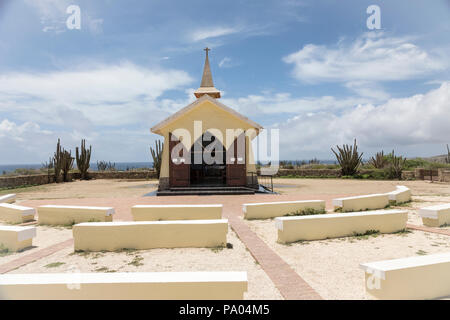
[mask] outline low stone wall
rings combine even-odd
[[[312,177],[327,177],[331,178],[335,177],[336,178],[341,177],[341,169],[279,169],[276,175],[277,177],[282,176],[289,176]],[[374,169],[362,169],[357,172],[361,175],[370,174],[380,170]]]
[[[99,171],[89,172],[89,177],[93,179],[156,179],[158,178],[156,173],[153,169],[149,171]]]
[[[439,173],[439,169],[432,169],[416,168],[414,172],[415,178],[419,180],[430,180],[432,179],[436,181]]]
[[[311,177],[340,177],[341,175],[341,170],[339,169],[279,169],[279,170],[276,175],[277,177],[282,176],[290,176]]]
[[[438,177],[440,182],[450,182],[450,170],[446,169],[439,169],[438,172]]]
[[[38,174],[34,175],[29,175],[6,177],[0,177],[0,188],[10,188],[22,186],[42,185],[54,182],[54,174]],[[153,170],[148,171],[112,171],[96,172],[98,171],[89,172],[89,177],[92,179],[157,179],[157,173]],[[69,180],[75,180],[80,178],[80,174],[78,172],[74,172],[69,174]]]
[[[411,180],[415,179],[415,171],[411,170],[405,170],[403,171],[402,172],[402,180]]]
[[[30,175],[7,177],[0,177],[0,188],[9,188],[30,185],[42,185],[54,182],[54,175],[40,174]],[[89,172],[90,179],[157,179],[157,173],[153,170],[145,171],[95,171]],[[341,169],[280,169],[275,177],[285,176],[308,177],[319,177],[339,178],[341,175]],[[402,176],[402,180],[421,179],[429,178],[432,173],[433,179],[442,182],[450,182],[450,170],[446,169],[435,169],[431,170],[418,168],[413,171],[403,171]],[[70,179],[79,179],[80,175],[77,171],[69,174]],[[360,174],[369,174],[377,170],[364,169],[359,171]]]
[[[28,185],[40,185],[47,184],[53,181],[54,181],[54,175],[40,174],[36,174],[38,175],[26,175],[22,176],[4,177],[0,177],[0,188],[9,188]]]

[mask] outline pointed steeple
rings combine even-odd
[[[205,49],[206,55],[202,78],[200,87],[194,92],[194,95],[198,98],[199,98],[204,95],[207,94],[214,98],[220,98],[220,91],[215,88],[213,82],[211,70],[209,61],[208,52],[212,49],[206,48]]]

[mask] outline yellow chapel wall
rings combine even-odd
[[[169,178],[169,133],[180,128],[186,129],[190,133],[191,137],[190,146],[187,141],[183,141],[188,151],[192,144],[204,133],[210,128],[218,129],[222,134],[224,140],[226,140],[226,129],[241,129],[245,131],[252,129],[256,129],[244,121],[220,108],[210,101],[206,100],[202,103],[162,129],[161,133],[164,137],[164,144],[161,167],[160,178]],[[247,174],[250,172],[256,172],[256,168],[251,141],[260,132],[256,132],[252,137],[246,137],[246,168]],[[194,121],[202,121],[202,131],[194,134]],[[227,150],[233,141],[225,141],[220,140]]]

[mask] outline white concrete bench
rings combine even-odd
[[[247,272],[135,272],[129,273],[58,273],[12,274],[0,275],[0,291],[3,299],[18,300],[85,300],[192,300],[232,300],[237,299],[241,300],[248,287]]]
[[[16,196],[16,194],[7,194],[5,195],[0,195],[0,203],[11,203],[15,202]]]
[[[296,201],[274,202],[259,203],[243,204],[244,219],[265,219],[295,214],[300,215],[306,210],[310,209],[317,212],[325,213],[325,201],[321,200],[310,200],[306,201]]]
[[[228,220],[223,219],[221,220],[189,220],[167,221],[137,222],[115,222],[93,223],[84,223],[73,225],[73,232],[75,250],[92,251],[113,251],[123,249],[177,248],[188,247],[217,247],[226,245],[226,237],[228,230]]]
[[[438,227],[444,225],[450,225],[450,204],[443,204],[439,205],[431,206],[419,209],[419,215],[422,217],[422,221],[424,225],[432,227]]]
[[[368,210],[373,210],[382,209],[386,208],[389,204],[389,198],[388,194],[373,194],[369,195],[365,195],[333,199],[332,203],[336,211],[349,212],[354,212]]]
[[[450,252],[446,253],[411,257],[391,260],[387,260],[361,264],[360,267],[365,271],[366,287],[366,292],[378,299],[432,299],[450,296]]]
[[[411,193],[410,189],[405,186],[396,186],[396,190],[388,193],[387,194],[389,198],[389,201],[395,204],[399,204],[404,203],[411,201]]]
[[[112,216],[115,212],[114,208],[110,207],[75,206],[55,205],[45,205],[37,208],[38,216],[38,223],[46,225],[70,225],[75,223],[88,222],[99,222],[112,221]]]
[[[169,220],[202,220],[221,219],[222,215],[222,204],[214,204],[212,205],[136,205],[131,208],[131,211],[134,221],[146,221]]]
[[[8,226],[0,226],[0,249],[7,249],[10,251],[19,251],[28,247],[32,246],[32,240],[36,235],[36,227]]]
[[[21,223],[34,220],[36,210],[34,208],[21,206],[13,204],[5,203],[0,203],[0,220],[5,222],[14,224]]]
[[[376,211],[371,211],[344,213],[339,213],[316,215],[293,217],[283,217],[275,218],[275,224],[278,231],[278,242],[283,243],[287,243],[304,240],[316,240],[349,236],[357,234],[363,234],[369,231],[377,231],[381,233],[391,233],[405,229],[407,220],[407,211],[397,210],[380,210]]]

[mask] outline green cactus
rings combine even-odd
[[[90,161],[92,149],[92,146],[90,146],[88,151],[85,147],[85,139],[82,139],[81,144],[81,148],[76,147],[76,161],[77,167],[80,172],[80,179],[83,180],[87,180],[88,178],[88,170],[90,166]]]
[[[448,143],[447,145],[447,153],[448,153],[446,157],[445,158],[445,162],[448,164],[450,164],[450,149]]]
[[[71,155],[71,151],[68,151],[64,149],[63,148],[61,153],[62,161],[62,166],[63,180],[64,182],[68,182],[69,180],[69,171],[73,169],[74,158]]]
[[[62,155],[61,157],[62,151],[60,143],[60,139],[58,137],[57,148],[56,146],[56,151],[54,154],[52,161],[54,169],[54,178],[56,183],[60,182],[61,180],[62,160]]]
[[[384,154],[384,151],[382,151],[376,153],[375,157],[371,157],[371,158],[369,161],[369,162],[374,168],[378,169],[382,169],[388,164],[388,160]]]
[[[388,155],[389,163],[386,169],[385,169],[387,173],[387,177],[390,179],[401,179],[402,177],[402,172],[405,166],[406,160],[407,159],[400,156],[396,156],[393,149],[391,154]]]
[[[332,147],[331,150],[335,155],[341,167],[341,172],[343,176],[348,176],[355,175],[358,169],[362,162],[361,160],[363,153],[359,154],[357,148],[356,140],[355,138],[353,147],[350,145],[343,145],[343,147],[336,146],[339,152],[334,151]]]
[[[153,160],[153,165],[158,177],[159,177],[161,168],[162,158],[162,152],[164,144],[160,140],[156,140],[158,141],[155,141],[155,148],[154,150],[151,146],[150,149],[150,150]]]

